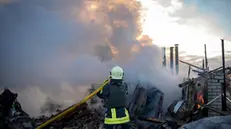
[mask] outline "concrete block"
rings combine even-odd
[[[215,89],[216,88],[208,88],[208,92],[213,92]]]
[[[222,87],[220,86],[216,86],[216,88],[215,89],[219,91],[223,90],[222,89]]]
[[[216,89],[215,92],[217,92],[219,94],[220,93],[221,95],[222,90],[220,89]]]
[[[216,82],[208,82],[208,86],[210,86],[214,84],[214,83],[218,83]]]
[[[224,79],[223,78],[223,76],[215,75],[214,78],[220,80]]]
[[[222,73],[224,72],[219,72],[217,73],[216,74],[216,75],[221,76],[225,75]]]
[[[217,113],[212,111],[208,111],[208,116],[211,116],[209,117],[220,115]]]
[[[220,93],[214,92],[210,93],[208,93],[208,96],[211,96],[216,97],[220,95]]]
[[[208,93],[213,93],[220,94],[221,92],[221,90],[217,89],[213,89],[212,91],[208,91]]]
[[[219,82],[215,82],[211,85],[217,85],[215,86],[220,85],[222,84]]]
[[[217,80],[219,81],[217,82],[224,83],[224,79],[219,79],[221,80]]]
[[[209,91],[208,96],[218,96],[219,94],[215,92],[210,92]]]
[[[217,82],[219,81],[214,79],[210,79],[209,78],[208,83],[212,82],[210,83]]]
[[[214,83],[208,82],[208,88]]]
[[[209,74],[208,78],[211,79],[213,79],[215,75],[216,74]]]
[[[208,100],[211,100],[215,98],[215,96],[208,95]]]
[[[218,83],[219,84],[216,84],[212,85],[212,88],[219,89],[223,86],[222,85]]]
[[[217,90],[217,89],[221,89],[217,86],[214,86],[207,89],[212,91],[210,92],[213,92]]]
[[[215,107],[220,107],[221,103],[222,102],[216,101],[211,104],[211,105]]]

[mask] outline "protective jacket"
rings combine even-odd
[[[107,85],[97,94],[99,98],[104,99],[105,101],[106,112],[105,113],[105,118],[104,123],[107,124],[122,124],[130,122],[129,114],[126,108],[126,95],[128,94],[127,89],[127,85],[121,81],[117,81],[111,80],[111,82]]]

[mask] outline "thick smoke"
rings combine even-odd
[[[175,98],[170,94],[177,92],[176,87],[178,80],[162,68],[160,51],[158,47],[152,44],[151,39],[146,36],[136,38],[141,35],[140,18],[141,4],[133,0],[124,0],[117,2],[114,0],[89,1],[83,0],[18,0],[5,4],[0,4],[0,58],[1,62],[0,69],[1,86],[7,84],[19,93],[19,100],[22,104],[23,108],[31,115],[39,115],[40,111],[40,107],[44,105],[48,97],[55,101],[69,105],[83,98],[86,94],[86,89],[93,83],[101,83],[108,75],[109,71],[112,66],[118,64],[125,68],[125,79],[129,81],[134,81],[138,80],[146,82],[151,82],[159,88],[165,93],[166,105]]]

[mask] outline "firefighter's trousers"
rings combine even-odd
[[[130,119],[129,114],[126,108],[125,107],[121,107],[119,108],[115,108],[107,109],[106,113],[105,111],[104,127],[106,129],[113,129],[114,126],[118,125],[122,125],[123,129],[129,129],[129,125]]]
[[[104,124],[104,129],[114,129],[114,127],[119,126],[123,127],[122,128],[123,129],[130,129],[130,127],[129,123],[123,123],[125,124],[114,125],[110,125]],[[120,128],[120,129],[121,129],[121,128]]]

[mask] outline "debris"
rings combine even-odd
[[[61,104],[57,104],[55,101],[48,97],[47,98],[45,103],[42,107],[41,110],[41,114],[46,114],[51,115],[51,114],[59,112],[60,111],[56,111],[58,110],[62,108],[63,108]]]
[[[143,116],[151,116],[157,118],[161,118],[161,116],[163,113],[163,100],[164,94],[160,90],[156,88],[152,85],[149,84],[149,87],[147,86],[142,85],[142,87],[139,83],[136,88],[134,92],[133,93],[132,98],[130,102],[128,108],[129,106],[130,115],[133,117],[142,115]],[[148,88],[143,88],[146,87]]]
[[[103,116],[96,110],[92,110],[89,108],[87,103],[85,103],[78,107],[76,111],[70,114],[69,114],[62,119],[57,121],[48,126],[51,127],[52,127],[56,129],[68,128],[75,129],[82,129],[91,127],[94,129],[98,129],[103,120]],[[34,118],[35,122],[36,122],[36,126],[37,126],[47,121],[50,118],[43,116],[42,116],[38,118]],[[53,117],[52,115],[51,117]]]
[[[199,104],[201,108],[188,108],[189,103],[183,99],[174,101],[168,108],[167,112],[164,116],[163,106],[163,102],[164,94],[158,89],[154,86],[150,84],[137,84],[135,90],[131,94],[127,107],[129,111],[131,118],[131,129],[166,129],[164,128],[176,129],[185,124],[193,120],[198,120],[191,117],[195,116],[202,108],[207,108],[211,110],[215,110],[204,103],[191,101],[190,103],[195,105]],[[55,117],[69,109],[69,108],[63,111],[61,110],[62,106],[56,103],[49,98],[47,99],[49,102],[45,104],[45,108],[40,109],[46,114],[49,114],[49,117],[44,115],[37,118],[31,119],[28,114],[24,112],[21,108],[20,103],[17,102],[17,94],[11,92],[10,90],[6,89],[0,96],[0,128],[9,129],[33,129],[46,122],[51,118]],[[67,112],[64,116],[60,117],[43,128],[64,129],[101,129],[103,124],[104,114],[104,107],[102,101],[96,97],[90,96],[94,99],[88,102],[84,102],[72,112]],[[92,94],[98,86],[93,86],[87,94]],[[55,111],[57,115],[52,115]],[[223,112],[215,111],[222,114]],[[17,115],[17,113],[22,114],[24,115]],[[196,107],[191,105],[190,107]]]
[[[183,125],[180,129],[210,129],[214,128],[219,129],[230,129],[231,127],[231,116],[218,116],[214,117],[210,117],[198,120],[194,122],[192,122],[188,124]]]
[[[138,84],[135,89],[133,93],[132,92],[132,97],[128,106],[131,118],[139,128],[148,128],[154,124],[150,123],[146,123],[136,118],[139,116],[144,116],[148,117],[161,118],[163,114],[163,99],[164,95],[161,91],[151,84]]]
[[[8,89],[6,88],[0,96],[0,128],[3,129],[34,129],[35,127],[35,125],[33,121],[26,112],[23,111],[20,104],[17,100],[17,94],[12,92]]]
[[[154,118],[148,117],[139,117],[140,120],[147,121],[155,124],[153,125],[151,125],[147,128],[155,129],[164,128],[177,129],[184,124],[181,122],[174,121],[170,121],[166,120],[166,121]]]
[[[80,106],[85,103],[89,100],[93,98],[97,93],[101,91],[103,87],[109,83],[110,77],[108,77],[108,78],[104,80],[103,84],[101,84],[99,88],[98,88],[93,92],[91,93],[87,96],[81,101],[69,107],[65,110],[61,112],[53,117],[52,117],[44,123],[43,124],[38,126],[36,129],[41,129],[48,126],[52,123],[67,116],[67,115],[76,111],[79,107]]]
[[[103,112],[104,112],[102,108],[103,106],[101,102],[99,99],[92,97],[94,98],[94,102],[90,101],[89,104],[85,103],[79,107],[71,114],[69,114],[60,120],[57,121],[48,126],[50,127],[57,128],[67,128],[78,129],[89,128],[91,127],[95,129],[98,129],[103,122]],[[131,116],[134,116],[134,118],[140,115],[153,116],[159,118],[163,112],[162,108],[163,98],[163,93],[159,90],[153,86],[149,84],[149,86],[147,85],[137,86],[135,90],[132,94],[132,97],[130,102],[128,106]],[[37,122],[37,126],[42,123],[47,121],[49,119],[48,118],[44,116],[34,120]],[[137,125],[136,120],[134,120],[131,124],[131,128],[136,129]],[[89,94],[90,94],[98,87],[95,85],[90,88]],[[146,87],[148,88],[143,88]]]

